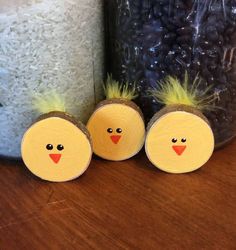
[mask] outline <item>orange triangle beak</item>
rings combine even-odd
[[[56,164],[60,161],[61,157],[61,154],[49,154],[50,158],[52,159],[55,164]]]
[[[113,135],[115,136],[110,136],[111,139],[114,144],[117,144],[121,138],[121,136],[117,135]]]
[[[186,148],[186,146],[172,146],[173,150],[175,151],[177,155],[181,156],[185,150]]]

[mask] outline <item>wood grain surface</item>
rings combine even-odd
[[[180,175],[172,175],[160,171],[150,164],[143,152],[132,159],[124,162],[110,162],[95,158],[87,172],[79,179],[66,183],[49,183],[32,176],[22,163],[6,160],[0,160],[0,249],[82,249],[146,249],[215,249],[236,249],[236,141],[225,148],[214,153],[213,158],[201,169],[193,173]]]

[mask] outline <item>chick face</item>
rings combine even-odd
[[[145,135],[145,127],[143,119],[138,111],[131,107],[127,105],[115,103],[107,104],[102,106],[95,111],[89,120],[87,126],[92,138],[94,151],[95,154],[105,159],[110,160],[118,161],[127,159],[133,156],[138,153],[141,149],[144,143]]]
[[[153,124],[147,134],[145,145],[146,154],[151,162],[156,166],[164,171],[172,173],[184,173],[193,171],[199,168],[207,162],[213,153],[214,147],[214,137],[211,129],[207,122],[200,117],[191,113],[180,111],[176,111],[164,115]]]
[[[65,119],[58,117],[51,117],[39,121],[32,125],[26,132],[23,138],[21,148],[23,161],[30,171],[35,175],[45,180],[59,182],[71,180],[81,175],[87,168],[91,160],[92,150],[89,139],[81,129],[71,122]]]
[[[173,145],[172,147],[174,151],[175,151],[177,155],[181,156],[185,150],[187,146],[186,147],[186,143],[187,139],[185,138],[180,139],[179,137],[179,139],[175,138],[173,138],[172,141]]]
[[[123,132],[122,128],[115,128],[113,131],[113,128],[108,128],[107,131],[110,135],[110,137],[111,141],[115,144],[118,144],[120,140],[122,137],[122,132]]]

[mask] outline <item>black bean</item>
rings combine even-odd
[[[162,107],[152,98],[147,96],[148,89],[156,83],[171,74],[183,79],[186,70],[188,70],[190,78],[193,81],[197,74],[202,78],[202,83],[199,87],[200,92],[205,90],[207,86],[212,86],[211,93],[216,96],[216,105],[221,108],[211,112],[205,112],[212,125],[217,142],[222,142],[233,135],[236,122],[236,51],[232,50],[236,47],[236,0],[230,0],[224,1],[203,0],[205,1],[185,0],[141,0],[127,1],[105,0],[108,16],[109,23],[107,33],[109,33],[107,44],[109,44],[108,63],[108,71],[111,72],[116,79],[122,82],[135,82],[140,95],[138,102],[146,115],[147,120],[157,111]]]

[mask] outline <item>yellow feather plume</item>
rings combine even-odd
[[[57,111],[66,112],[66,107],[64,98],[63,98],[58,94],[54,92],[50,92],[52,93],[44,94],[45,95],[39,94],[36,96],[35,97],[33,101],[33,107],[37,112],[41,114],[45,114],[53,111]]]
[[[167,105],[174,105],[178,104],[187,105],[195,108],[201,110],[210,110],[215,109],[213,102],[216,100],[213,94],[210,95],[208,94],[212,86],[206,88],[204,91],[199,91],[199,86],[201,83],[201,78],[197,75],[191,87],[189,83],[189,78],[187,73],[185,73],[184,82],[182,83],[176,78],[171,76],[167,76],[164,80],[158,83],[157,87],[151,90],[150,93],[158,102]]]
[[[135,85],[131,86],[129,86],[128,82],[124,84],[121,84],[117,81],[113,80],[111,75],[108,75],[107,79],[106,84],[103,85],[104,91],[106,98],[107,99],[111,99],[116,98],[121,99],[132,100],[136,98],[138,96],[136,92]]]

